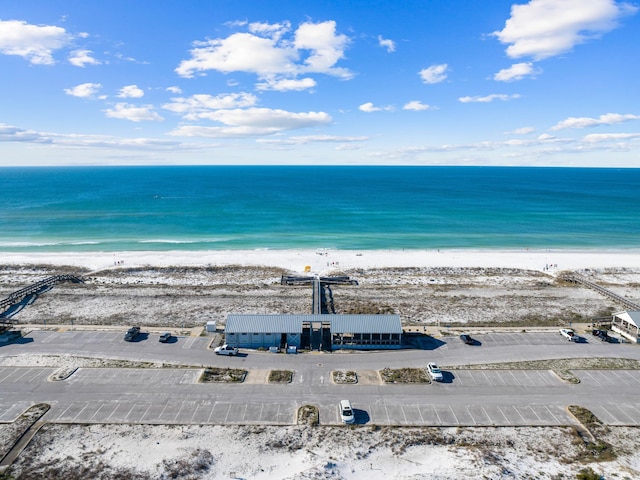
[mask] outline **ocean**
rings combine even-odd
[[[640,248],[640,169],[479,167],[204,166],[146,167],[74,167],[0,168],[0,252],[54,252],[273,249],[309,248],[314,249],[382,250],[455,248],[464,249],[631,249]]]

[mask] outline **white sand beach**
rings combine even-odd
[[[226,265],[279,267],[294,272],[303,272],[308,265],[311,272],[321,274],[338,268],[345,269],[363,268],[448,267],[512,268],[544,271],[547,266],[553,266],[552,270],[563,270],[617,268],[640,268],[640,250],[533,250],[525,249],[503,250],[444,249],[440,250],[367,250],[359,251],[326,249],[306,250],[265,250],[157,251],[50,253],[16,253],[6,252],[1,254],[2,263],[12,265],[43,264],[73,266],[95,270],[99,270],[115,266],[137,267],[198,266],[219,266]]]

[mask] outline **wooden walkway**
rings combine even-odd
[[[281,276],[281,285],[289,285],[310,284],[312,287],[312,306],[311,313],[315,315],[323,314],[334,311],[332,295],[330,294],[328,299],[325,291],[331,284],[354,285],[358,285],[357,280],[351,280],[348,276],[322,277],[315,276],[311,277],[307,276]]]
[[[39,294],[51,288],[55,285],[63,282],[84,283],[83,278],[73,275],[64,274],[66,275],[57,275],[46,278],[31,285],[12,293],[6,298],[0,301],[0,315],[3,319],[3,323],[7,321],[4,315],[10,308],[22,302],[28,297]]]
[[[575,273],[568,273],[559,277],[563,280],[585,286],[599,293],[604,296],[609,298],[622,305],[628,310],[636,311],[640,311],[640,304],[631,301],[599,285]]]

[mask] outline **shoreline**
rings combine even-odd
[[[159,251],[87,252],[39,252],[25,253],[1,252],[2,264],[15,266],[36,265],[69,266],[95,271],[117,267],[137,268],[182,266],[187,267],[245,266],[278,267],[294,272],[322,274],[343,269],[367,268],[509,268],[541,271],[552,273],[565,270],[617,268],[640,268],[640,249],[616,249],[459,249],[398,250],[285,249],[281,250],[256,249],[252,250],[215,250],[193,251],[175,250]]]

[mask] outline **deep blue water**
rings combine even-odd
[[[640,169],[527,168],[517,167],[261,167],[193,166],[189,167],[110,167],[0,168],[0,251],[89,251],[319,248],[362,249],[502,248],[640,248]]]

